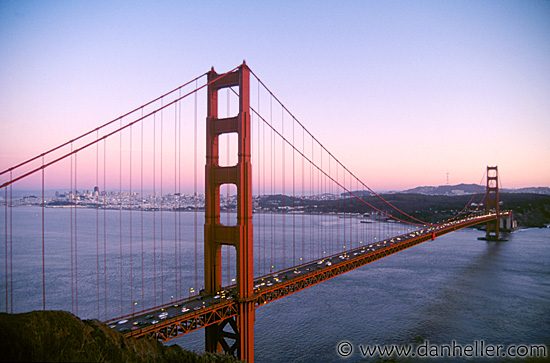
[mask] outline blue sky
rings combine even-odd
[[[244,60],[322,143],[368,185],[379,190],[411,188],[420,185],[445,185],[447,172],[451,184],[479,182],[487,165],[498,165],[504,187],[550,186],[550,1],[286,1],[272,2],[230,1],[130,2],[4,1],[0,3],[0,164],[2,169],[102,124],[214,67],[221,73],[235,67]]]

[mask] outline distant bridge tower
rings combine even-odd
[[[500,224],[499,217],[499,191],[498,168],[497,166],[491,167],[487,165],[487,173],[486,200],[486,213],[492,212],[496,213],[498,219],[488,222],[487,221],[486,232],[486,240],[499,240],[499,228]]]
[[[209,84],[207,94],[208,100],[206,142],[205,193],[204,265],[205,279],[205,294],[213,294],[220,290],[222,284],[221,245],[233,246],[236,251],[237,294],[238,312],[237,316],[225,320],[220,323],[206,327],[206,350],[212,352],[222,352],[238,356],[239,359],[249,362],[254,361],[254,345],[253,332],[255,316],[253,296],[253,248],[252,203],[251,138],[249,94],[249,84],[250,70],[244,62],[237,70],[221,78],[213,69],[208,74]],[[220,223],[220,186],[224,184],[234,184],[237,188],[237,226],[225,226]],[[239,112],[237,116],[226,118],[218,118],[218,89],[239,86]],[[237,133],[238,141],[238,163],[233,166],[219,166],[219,135],[226,133]],[[224,330],[230,327],[232,331]]]

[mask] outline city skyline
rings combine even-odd
[[[0,81],[0,106],[3,110],[0,122],[0,171],[117,117],[214,67],[219,72],[229,71],[244,60],[322,144],[367,185],[376,190],[401,190],[428,185],[479,183],[487,165],[498,165],[503,188],[549,186],[550,130],[550,56],[549,2],[474,2],[446,3],[423,1],[412,5],[401,2],[349,2],[342,5],[330,2],[259,4],[249,2],[213,3],[110,3],[60,2],[38,3],[3,2],[0,6]],[[203,173],[204,161],[200,160],[198,170]],[[87,179],[95,179],[93,169]],[[166,158],[166,166],[175,162]],[[184,182],[192,185],[190,176]]]

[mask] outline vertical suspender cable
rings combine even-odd
[[[356,223],[355,225],[356,231],[355,229],[356,235],[356,241],[362,241],[362,239],[360,235],[359,236],[360,232],[361,222],[358,220],[355,221],[359,223]],[[358,204],[356,199],[355,202],[355,212],[358,219],[360,215],[361,215],[359,210],[360,208],[359,202]],[[356,178],[355,181],[355,186],[357,189],[355,190],[359,191],[359,182]]]
[[[178,201],[178,229],[177,227],[178,235],[177,241],[178,243],[178,247],[179,257],[178,262],[180,278],[179,279],[179,296],[180,300],[182,296],[182,277],[183,279],[181,265],[182,265],[181,226],[181,127],[181,106],[182,102],[178,102],[178,107],[178,155],[178,194],[179,192]],[[179,96],[181,99],[181,88],[179,92]]]
[[[177,123],[178,119],[177,114],[177,108],[178,102],[174,106],[174,209],[174,247],[175,281],[175,293],[176,301],[178,298],[178,277],[179,269],[178,265],[177,236],[177,219],[179,208],[179,197],[177,191],[177,141],[178,137],[177,128],[178,124]]]
[[[97,319],[100,319],[100,287],[99,279],[100,281],[99,264],[99,130],[96,133],[96,181],[94,191],[94,193],[98,193],[95,196],[96,203],[95,207],[96,211],[96,279],[97,301]]]
[[[77,245],[78,234],[77,223],[77,205],[78,201],[77,190],[77,156],[76,152],[74,156],[75,168],[74,184],[75,190],[75,200],[74,223],[74,246],[75,260],[74,258],[75,266],[75,302],[76,314],[78,317],[78,255],[77,250],[78,252]]]
[[[177,221],[178,225],[177,230],[178,235],[177,239],[178,247],[178,253],[179,279],[179,295],[178,299],[182,297],[182,270],[181,266],[182,262],[181,239],[181,126],[181,101],[178,104],[178,138],[177,136],[178,152],[177,154],[178,158],[178,170],[177,174],[178,182],[178,187],[177,189],[179,194],[178,197],[178,216]],[[179,97],[181,97],[181,88],[179,92]]]
[[[341,234],[340,233],[340,224],[339,220],[340,212],[340,204],[341,196],[339,192],[340,188],[338,168],[338,163],[336,163],[336,183],[337,181],[336,190],[336,196],[337,200],[336,207],[336,214],[337,218],[336,231],[335,252],[339,251],[340,245]]]
[[[255,171],[258,173],[255,179],[256,183],[256,195],[258,202],[257,216],[254,237],[257,242],[257,253],[254,254],[259,258],[255,268],[256,272],[255,277],[263,275],[262,270],[262,244],[261,233],[263,229],[261,215],[262,217],[262,206],[261,183],[261,155],[260,142],[261,130],[260,119],[258,116],[257,121],[257,126],[252,134],[255,139],[252,143],[257,142],[256,147],[253,153],[254,157],[252,161],[252,165],[255,165]],[[251,112],[251,123],[255,119],[253,118],[254,112]],[[256,98],[256,110],[259,102]],[[258,83],[257,85],[257,92],[258,90]]]
[[[270,214],[271,222],[270,226],[271,228],[271,255],[270,272],[273,272],[274,264],[275,264],[274,259],[274,220],[273,201],[274,191],[273,187],[274,181],[274,138],[273,131],[271,131],[270,141],[271,151],[271,163],[270,170],[271,192]],[[272,117],[272,98],[270,98],[270,124],[273,124]]]
[[[285,169],[285,144],[284,139],[281,140],[282,152],[282,200],[283,209],[282,218],[282,230],[283,234],[282,238],[283,248],[283,261],[282,268],[286,268],[286,235],[285,231],[286,223],[286,206],[285,202],[286,196],[285,186],[286,182]],[[284,135],[284,110],[285,109],[281,108],[281,115],[282,135]]]
[[[198,125],[197,108],[197,92],[195,92],[194,97],[194,271],[194,279],[195,277],[194,290],[196,294],[199,291],[198,284],[198,221],[197,222],[198,216],[197,194],[198,192],[197,184],[198,162],[198,133],[197,129]],[[198,85],[196,80],[196,90]]]
[[[153,170],[152,174],[153,180],[153,262],[154,278],[153,282],[154,286],[154,306],[157,306],[157,287],[156,264],[156,211],[157,213],[156,206],[156,112],[153,116]]]
[[[267,241],[266,237],[267,231],[267,224],[266,222],[267,214],[265,210],[266,200],[266,169],[266,150],[265,125],[266,124],[262,123],[262,174],[263,178],[262,182],[263,202],[263,209],[262,213],[263,221],[263,256],[263,274],[265,274],[267,270],[266,267],[266,249]],[[260,86],[258,82],[258,108],[259,110],[261,105],[260,100]]]
[[[70,238],[71,260],[71,312],[75,313],[74,302],[74,260],[73,239],[73,211],[74,207],[73,202],[74,195],[73,194],[73,153],[72,155],[73,148],[73,144],[71,141],[71,146],[70,169],[70,191],[69,195],[70,205]]]
[[[104,150],[103,154],[104,158],[103,165],[103,203],[104,207],[103,212],[103,234],[104,268],[104,297],[105,321],[107,318],[107,274],[106,241],[106,225],[107,221],[106,216],[106,208],[107,202],[106,204],[107,192],[106,178],[107,148],[107,140],[105,137],[104,142]]]
[[[310,204],[309,202],[310,208],[310,260],[314,260],[314,218],[313,214],[314,208],[314,183],[313,178],[314,170],[313,172],[314,152],[314,146],[312,141],[311,158],[312,162],[310,162],[309,182],[310,186]]]
[[[141,129],[141,133],[140,137],[141,139],[140,152],[141,156],[140,161],[140,223],[141,253],[141,294],[142,308],[145,308],[144,289],[144,225],[144,206],[143,171],[144,139],[144,119],[140,123]],[[141,117],[143,117],[143,107],[141,110]]]
[[[343,215],[344,219],[344,225],[343,230],[344,228],[343,242],[344,250],[345,252],[346,240],[346,218],[347,206],[346,179],[346,172],[344,169],[343,174],[343,190],[344,198],[343,203],[344,201],[344,211]]]
[[[44,203],[45,201],[44,190],[44,184],[45,180],[44,175],[44,157],[42,157],[42,204],[41,202],[42,210],[42,216],[41,214],[42,222],[42,277],[43,299],[43,310],[45,310],[45,217],[44,215],[45,211],[45,207]]]
[[[13,314],[13,211],[13,183],[11,183],[13,179],[13,174],[11,170],[10,170],[10,313]],[[6,308],[7,311],[7,305]]]
[[[292,200],[293,214],[292,219],[293,217],[293,250],[292,265],[296,265],[296,237],[295,233],[296,225],[296,211],[295,200],[296,196],[295,189],[295,148],[292,151],[292,176],[293,184],[292,182],[293,195]],[[295,121],[293,117],[292,122],[292,143],[295,144]]]
[[[180,102],[178,108],[178,164],[178,190],[179,194],[178,203],[178,242],[179,258],[178,262],[180,267],[179,269],[180,277],[179,282],[179,286],[180,300],[183,295],[183,269],[181,268],[182,264],[182,255],[181,232],[181,199],[182,195],[181,190],[181,131],[182,127],[181,122],[181,114],[182,102]],[[181,88],[178,96],[181,98]]]
[[[8,313],[8,189],[6,186],[5,191],[5,199],[4,197],[5,203],[5,247],[5,312]]]
[[[123,270],[122,259],[123,261],[122,254],[122,142],[122,132],[120,132],[119,151],[119,256],[120,284],[120,315],[123,316]],[[120,122],[120,126],[122,126],[122,119]]]
[[[133,285],[134,287],[133,278],[133,242],[132,219],[133,200],[132,193],[132,151],[133,153],[132,144],[132,124],[129,129],[129,136],[130,140],[129,145],[129,212],[129,241],[130,263],[130,269],[129,267],[130,275],[130,301],[132,305],[132,309],[134,312],[134,308]]]
[[[329,249],[328,255],[332,255],[333,251],[333,238],[334,228],[332,223],[331,222],[330,226]],[[333,183],[326,181],[329,182],[328,189],[330,204],[330,209],[334,208],[333,207],[333,202],[332,189]],[[331,173],[331,157],[329,156],[328,164],[329,174],[329,175],[333,175]]]
[[[10,313],[13,314],[13,213],[12,215],[13,207],[13,197],[12,188],[13,184],[10,183],[10,218],[9,216],[10,224],[10,233],[9,231],[10,239]],[[10,171],[10,182],[13,180],[12,171]]]
[[[324,223],[323,224],[324,217],[324,208],[321,207],[324,203],[323,181],[320,173],[318,171],[319,194],[319,200],[318,198],[319,208],[318,210],[319,214],[319,226],[320,230],[318,234],[320,242],[319,254],[321,257],[323,256],[321,251],[325,251],[325,246]],[[322,158],[323,152],[321,148],[320,153],[320,165],[322,171],[323,169],[323,156]]]
[[[164,281],[163,258],[163,238],[164,234],[163,219],[164,208],[163,183],[163,117],[164,109],[161,110],[160,131],[160,252],[161,274],[161,304],[164,304]],[[161,99],[161,107],[163,104],[163,99]]]
[[[280,220],[282,225],[282,236],[281,240],[282,244],[282,252],[281,265],[279,269],[286,268],[286,255],[287,251],[286,240],[286,207],[287,209],[286,200],[286,167],[285,142],[283,137],[281,140],[281,168],[279,172],[276,172],[276,175],[280,175],[280,180],[281,184],[279,193],[282,195],[281,202],[280,214],[281,216]],[[282,130],[281,135],[284,135],[284,120],[281,114],[281,124]],[[285,112],[283,108],[281,113]]]
[[[262,209],[261,190],[260,188],[261,184],[261,179],[260,144],[260,120],[258,116],[257,121],[257,147],[255,151],[256,158],[253,162],[253,165],[256,165],[257,175],[256,187],[258,200],[259,204],[259,213],[262,213]],[[258,276],[263,275],[261,266],[262,256],[262,247],[261,232],[263,228],[261,224],[261,214],[257,216],[257,227],[256,231],[255,236],[258,242],[258,254],[257,252],[258,260],[257,266]],[[253,116],[253,113],[251,113],[251,121]]]
[[[301,241],[302,247],[301,256],[304,260],[306,258],[305,253],[305,247],[306,243],[305,241],[306,207],[305,181],[305,160],[302,156],[302,169],[301,167],[302,185],[301,187],[302,191],[302,204],[304,213],[303,215],[301,227],[302,233],[302,243]],[[305,131],[302,127],[302,154],[305,155]]]

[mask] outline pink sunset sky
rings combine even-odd
[[[214,67],[220,74],[245,62],[323,145],[367,185],[376,190],[397,190],[429,185],[455,184],[480,182],[487,165],[498,165],[503,188],[550,186],[550,1],[338,1],[265,2],[237,1],[165,2],[1,1],[0,6],[0,165],[1,171],[117,117]],[[167,158],[167,166],[175,162]]]

